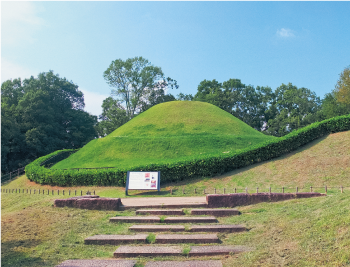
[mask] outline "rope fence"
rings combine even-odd
[[[344,193],[344,190],[350,189],[350,187],[338,186],[334,186],[330,187],[326,186],[320,187],[315,187],[311,186],[309,187],[287,187],[273,188],[258,188],[260,187],[252,188],[228,188],[218,189],[196,188],[189,190],[184,187],[180,188],[171,188],[170,190],[166,190],[172,195],[176,192],[183,195],[190,194],[206,195],[207,194],[221,194],[244,193],[283,193],[287,193],[315,192],[315,190],[320,191],[327,193],[329,189],[335,189],[340,191],[340,193]],[[2,188],[1,191],[3,193],[31,194],[52,195],[70,195],[74,196],[91,195],[96,195],[95,190],[91,191],[83,192],[83,190],[61,190],[39,189],[22,189],[18,188],[12,189],[8,189]]]
[[[27,189],[21,189],[18,188],[14,189],[1,189],[1,192],[4,193],[15,193],[20,194],[18,193],[25,194],[33,194],[50,195],[55,195],[55,191],[57,195],[66,195],[66,194],[74,196],[81,196],[83,195],[83,191],[81,190],[59,190],[39,189],[31,189],[33,188]],[[90,191],[84,192],[84,194],[89,195],[95,195],[95,190],[91,192]]]

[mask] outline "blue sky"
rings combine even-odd
[[[1,82],[19,77],[26,78],[51,70],[78,85],[85,95],[86,110],[95,115],[100,114],[102,101],[110,95],[111,89],[104,80],[102,74],[113,60],[142,56],[163,70],[164,74],[178,81],[179,89],[168,91],[174,95],[180,93],[195,94],[199,83],[205,79],[223,82],[232,78],[240,79],[243,83],[255,86],[269,86],[274,90],[283,83],[292,83],[298,87],[305,87],[315,92],[321,98],[333,89],[343,69],[350,65],[350,2],[110,2],[39,2],[9,2],[1,1]]]

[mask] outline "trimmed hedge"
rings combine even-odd
[[[350,114],[314,123],[291,133],[275,141],[268,141],[250,148],[240,150],[217,156],[202,156],[195,159],[175,163],[163,164],[153,164],[135,167],[128,169],[129,170],[115,168],[111,169],[84,169],[76,170],[48,169],[41,166],[44,161],[60,153],[71,152],[71,150],[60,150],[43,157],[39,158],[28,165],[25,170],[28,178],[31,180],[41,184],[45,184],[65,186],[82,185],[112,185],[121,186],[125,185],[127,171],[161,171],[161,183],[179,181],[199,177],[210,177],[259,162],[269,160],[295,150],[300,147],[318,138],[331,133],[350,130]]]

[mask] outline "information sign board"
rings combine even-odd
[[[146,172],[140,171],[136,172],[132,171],[128,171],[127,175],[126,190],[126,195],[128,195],[128,190],[156,190],[160,191],[160,172]]]

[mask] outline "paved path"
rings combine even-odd
[[[166,206],[171,205],[183,205],[202,204],[206,205],[207,204],[206,200],[206,196],[203,196],[199,197],[152,197],[146,198],[148,197],[128,198],[121,198],[121,201],[124,206],[135,206],[140,207],[144,206],[145,207],[149,206],[164,205]]]

